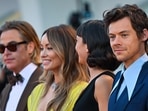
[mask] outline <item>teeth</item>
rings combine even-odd
[[[43,60],[42,63],[45,64],[49,64],[50,61],[48,60]]]

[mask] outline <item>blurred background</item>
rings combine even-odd
[[[0,25],[9,20],[23,20],[27,21],[31,24],[33,25],[37,32],[39,37],[40,37],[43,31],[47,28],[55,25],[64,24],[69,24],[73,26],[75,28],[80,24],[85,21],[89,19],[102,19],[102,15],[104,11],[115,7],[124,5],[125,4],[136,4],[148,13],[148,0],[0,0]]]

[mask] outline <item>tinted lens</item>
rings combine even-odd
[[[8,50],[11,51],[15,52],[17,49],[17,43],[13,43],[15,44],[9,44],[7,47]]]
[[[5,47],[5,46],[0,44],[0,53],[4,53]]]
[[[4,53],[6,47],[9,51],[11,51],[15,52],[17,49],[17,43],[12,43],[14,44],[8,44],[8,46],[3,46],[5,45],[0,44],[0,53]]]
[[[0,53],[4,53],[6,47],[9,51],[15,52],[17,49],[17,45],[24,44],[28,43],[25,41],[21,41],[23,42],[15,42],[11,43],[13,42],[9,43],[7,44],[9,45],[5,46],[2,44],[0,44]]]

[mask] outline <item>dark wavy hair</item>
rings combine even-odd
[[[128,17],[131,22],[132,28],[135,30],[138,37],[139,38],[141,38],[143,35],[143,29],[148,29],[148,18],[146,13],[140,8],[135,4],[131,5],[127,4],[123,5],[125,6],[113,8],[112,10],[108,10],[104,11],[103,15],[105,24],[106,24],[107,29],[111,23],[119,20],[125,17]],[[148,51],[148,47],[147,40],[145,42],[145,47],[146,51]]]
[[[84,44],[87,44],[87,46],[89,53],[87,60],[87,63],[89,67],[95,67],[103,69],[112,70],[112,71],[116,69],[119,66],[120,62],[118,61],[117,60],[111,49],[109,37],[108,37],[104,22],[100,20],[89,20],[78,27],[77,31],[77,35],[82,38]]]

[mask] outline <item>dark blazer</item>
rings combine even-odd
[[[132,95],[130,101],[127,101],[127,102],[122,99],[121,101],[120,98],[117,102],[114,97],[111,97],[110,96],[109,103],[108,111],[148,111],[148,62],[146,62],[142,67],[142,68],[139,75],[137,82]],[[116,82],[118,78],[119,79],[118,73],[117,76],[115,79]],[[132,76],[131,79],[132,81]],[[114,101],[113,99],[114,98]]]
[[[38,83],[38,79],[40,75],[41,75],[43,71],[41,67],[38,67],[33,73],[28,82],[25,89],[24,90],[24,91],[20,99],[18,104],[17,109],[16,111],[28,111],[27,108],[27,101],[28,97],[33,89]],[[6,104],[9,97],[9,94],[11,90],[11,85],[9,84],[7,84],[3,90],[0,96],[0,111],[5,111]],[[15,103],[15,100],[14,101]]]
[[[6,66],[2,69],[1,73],[3,78],[1,78],[2,80],[0,82],[0,93],[1,93],[8,82],[7,77],[8,75],[12,75],[13,73],[13,72],[7,69]]]

